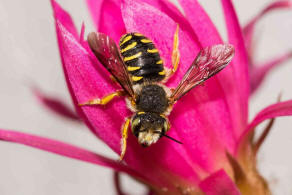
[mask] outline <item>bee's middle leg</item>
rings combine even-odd
[[[105,105],[111,101],[116,97],[124,96],[125,94],[123,90],[118,90],[118,91],[111,93],[107,95],[100,99],[100,98],[93,99],[88,101],[84,103],[79,104],[79,106],[97,105]]]

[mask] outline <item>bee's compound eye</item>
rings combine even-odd
[[[139,122],[141,121],[139,117],[135,118],[132,122],[132,129],[133,133],[137,138],[138,136],[138,135],[141,123]]]
[[[165,133],[168,129],[168,122],[166,120],[163,125],[164,129],[164,131]]]
[[[140,119],[138,118],[134,119],[132,122],[132,126],[134,127],[139,125],[140,121]]]
[[[170,124],[168,120],[166,119],[164,123],[163,124],[163,128],[165,134],[170,128]]]

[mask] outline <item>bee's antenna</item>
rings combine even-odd
[[[165,134],[160,134],[163,136],[167,138],[180,144],[184,144],[183,143]]]

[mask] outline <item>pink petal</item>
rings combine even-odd
[[[87,0],[87,4],[89,8],[90,12],[98,31],[104,33],[108,35],[112,38],[118,43],[121,36],[126,33],[125,26],[122,19],[121,12],[120,8],[121,0]]]
[[[57,30],[63,62],[63,65],[68,87],[75,105],[82,103],[96,97],[101,97],[116,90],[113,86],[117,86],[111,80],[107,71],[97,61],[93,54],[89,52],[88,48],[84,48],[65,28],[57,19],[56,24]],[[121,134],[120,130],[125,118],[131,115],[125,104],[124,98],[117,98],[107,106],[77,107],[76,108],[79,114],[91,130],[117,153],[120,154],[120,144]],[[134,169],[143,174],[147,177],[149,182],[152,182],[158,185],[166,184],[169,182],[165,182],[166,178],[153,177],[153,172],[158,165],[149,158],[143,157],[143,148],[138,144],[136,139],[130,132],[130,136],[128,144],[128,149],[124,160]],[[144,166],[146,162],[148,166]]]
[[[163,153],[167,152],[172,153],[177,151],[178,154],[185,154],[185,159],[181,161],[173,159],[165,160],[166,166],[171,167],[176,166],[183,171],[183,167],[190,162],[194,160],[194,165],[202,167],[205,171],[211,171],[222,162],[224,162],[225,154],[224,149],[233,150],[235,145],[235,140],[232,133],[229,114],[222,92],[221,86],[213,79],[206,82],[205,87],[197,88],[194,92],[184,97],[177,105],[171,114],[170,119],[172,126],[169,135],[177,138],[183,142],[183,147],[178,146],[178,144],[169,142],[167,146],[161,146],[163,142],[157,144],[160,148],[164,147]],[[170,66],[170,60],[173,36],[176,28],[176,23],[169,17],[162,12],[155,8],[139,1],[129,1],[125,2],[122,7],[122,14],[128,32],[140,32],[153,40],[165,62],[167,66]],[[181,62],[178,71],[174,77],[170,82],[169,86],[176,86],[197,54],[199,48],[190,35],[181,28],[179,34],[180,42]],[[157,146],[157,150],[152,150],[151,155],[162,155]],[[162,32],[156,29],[164,29]],[[165,154],[165,158],[169,158]]]
[[[42,104],[48,109],[58,115],[71,120],[80,121],[80,119],[78,115],[61,100],[57,98],[53,97],[49,97],[42,93],[42,92],[35,88],[33,91],[35,95],[38,99],[38,101]]]
[[[257,88],[258,88],[265,78],[269,72],[270,72],[275,68],[283,64],[287,61],[291,59],[292,55],[292,52],[288,52],[271,60],[263,64],[253,66],[250,70],[250,81],[251,93],[255,92]]]
[[[103,107],[99,106],[85,107],[77,107],[78,103],[82,103],[96,97],[102,97],[107,94],[116,90],[113,86],[116,86],[111,80],[107,71],[97,61],[87,46],[79,43],[79,37],[77,40],[57,19],[56,21],[57,35],[59,43],[60,52],[67,83],[69,89],[74,103],[79,114],[91,130],[94,133],[110,146],[116,153],[120,154],[120,143],[121,135],[120,130],[125,118],[131,115],[125,104],[124,98],[116,99],[108,105]],[[147,177],[147,181],[157,185],[162,185],[168,187],[169,181],[168,183],[169,178],[163,174],[159,175],[156,170],[160,168],[161,172],[166,171],[161,169],[161,165],[158,163],[153,161],[150,153],[138,144],[136,139],[130,132],[128,144],[128,149],[124,159],[131,167]],[[191,177],[196,177],[196,175],[191,173],[192,169],[188,166],[185,166],[184,171],[186,173]],[[148,152],[148,156],[143,155]],[[156,174],[156,178],[152,176]]]
[[[68,144],[58,141],[50,139],[19,132],[7,130],[0,129],[0,140],[18,143],[22,144],[50,152],[63,156],[95,164],[113,169],[117,171],[121,171],[131,175],[135,177],[144,178],[131,169],[120,163],[111,159],[105,157],[90,151]]]
[[[95,106],[91,107],[79,107],[77,103],[81,103],[97,97],[101,97],[116,90],[113,86],[113,83],[109,77],[109,74],[97,60],[96,58],[91,52],[87,44],[79,42],[80,38],[71,33],[70,29],[74,25],[68,26],[64,21],[61,14],[57,14],[55,18],[57,36],[64,72],[67,84],[69,90],[76,109],[79,115],[85,122],[93,133],[99,137],[111,147],[116,153],[120,153],[120,129],[124,120],[124,118],[130,114],[126,109],[125,102],[120,99],[117,99],[109,105],[104,107]],[[61,11],[62,10],[55,1],[52,1],[54,9],[57,5]]]
[[[291,116],[292,114],[292,100],[288,101],[286,101],[278,103],[271,105],[259,112],[252,122],[246,128],[238,142],[237,150],[239,150],[239,147],[241,143],[245,140],[246,140],[246,137],[250,135],[250,133],[254,130],[256,126],[265,120],[283,116]]]
[[[103,4],[105,0],[98,0],[100,1],[94,0],[86,0],[87,6],[89,10],[91,17],[93,20],[93,22],[97,29],[100,30],[98,29],[101,18],[101,12],[104,11],[100,8],[102,8],[102,4]]]
[[[81,43],[86,42],[84,40],[85,26],[84,22],[83,21],[81,28],[79,42]]]
[[[230,65],[233,67],[233,73],[235,77],[234,83],[235,81],[238,91],[239,103],[234,105],[239,107],[235,108],[239,112],[236,112],[237,115],[235,119],[237,119],[236,124],[237,122],[236,128],[238,128],[238,133],[243,130],[247,122],[248,112],[249,85],[248,64],[248,57],[246,49],[244,43],[240,25],[235,11],[233,6],[231,0],[221,0],[225,17],[228,34],[229,43],[235,47],[235,55]]]
[[[222,43],[221,37],[220,36],[216,28],[205,11],[201,6],[197,0],[179,0],[180,3],[186,15],[186,17],[190,23],[198,38],[198,40],[202,46],[203,47],[204,47],[216,44]]]
[[[196,0],[180,0],[180,3],[186,14],[187,19],[189,20],[192,27],[201,46],[204,47],[220,43],[222,43],[222,40],[216,28],[205,11],[201,6]],[[234,66],[229,65],[225,68],[226,69],[219,74],[215,76],[218,80],[219,83],[222,87],[223,93],[225,93],[225,100],[228,106],[228,109],[230,113],[231,119],[233,123],[233,130],[236,137],[240,136],[242,130],[238,127],[237,127],[241,119],[237,116],[240,116],[241,110],[241,105],[239,99],[240,98],[239,93],[240,88],[238,87],[236,82],[234,82],[235,78],[234,71]]]
[[[72,90],[71,94],[77,102],[74,104],[82,103],[97,97],[103,97],[103,96],[116,90],[111,85],[112,81],[109,79],[108,74],[92,55],[73,37],[57,19],[57,31],[60,38],[61,46],[61,53],[64,60],[64,70],[67,80],[68,87]],[[128,115],[126,108],[125,103],[120,99],[105,107],[94,106],[96,107],[76,107],[86,119],[93,132],[109,145],[114,151],[119,152],[120,134],[120,129],[123,123],[124,117]]]
[[[120,15],[121,13],[120,9],[122,1],[120,0],[110,0],[106,1],[102,0],[101,1],[91,0],[87,0],[87,4],[94,22],[97,27],[98,31],[109,35],[118,42],[121,35],[125,33],[125,28],[124,24]],[[181,28],[185,28],[191,32],[192,30],[188,22],[180,12],[177,7],[168,1],[162,0],[145,0],[144,2],[157,8],[171,17],[175,21],[180,24]]]
[[[97,97],[101,97],[116,90],[112,85],[113,85],[108,73],[97,61],[93,54],[88,53],[88,50],[79,43],[79,36],[74,36],[69,32],[58,18],[56,18],[56,26],[57,34],[61,56],[67,84],[69,89],[75,106],[80,115],[94,133],[97,135],[118,153],[120,149],[120,129],[123,123],[124,117],[128,115],[124,101],[118,100],[105,108],[101,107],[80,107],[76,105]],[[116,117],[115,120],[110,116]]]
[[[187,24],[187,22],[180,13],[173,5],[168,3],[164,1],[145,1],[149,4],[155,5],[160,9],[169,14],[174,18],[177,17],[178,19],[177,23],[178,21],[181,25],[183,29],[185,25],[183,24]],[[112,23],[108,22],[107,18],[101,16],[101,15],[106,13],[111,14],[109,13],[114,11],[111,9],[103,9],[100,11],[98,11],[102,5],[102,3],[95,1],[88,1],[88,4],[92,14],[96,23],[99,24],[103,22],[105,23],[106,21],[109,25],[110,24]],[[113,4],[117,5],[119,2],[120,1],[115,1],[115,3],[112,1],[111,0],[109,4],[113,5]],[[113,36],[111,31],[107,31],[107,34]],[[115,28],[115,25],[112,25],[110,30],[112,31],[113,28]],[[99,12],[106,12],[100,14]],[[193,56],[191,60],[195,59],[194,58]],[[135,30],[131,30],[129,31],[133,31]],[[119,13],[116,11],[115,11],[115,12]],[[169,53],[168,56],[170,56]],[[174,30],[172,33],[173,34]]]
[[[190,36],[198,45],[200,44],[194,31],[188,20],[185,17],[179,10],[175,5],[170,2],[166,0],[145,0],[142,2],[144,2],[154,7],[160,11],[165,14],[178,24],[179,24],[180,28],[187,32]]]
[[[246,47],[249,52],[252,48],[252,41],[254,33],[254,28],[257,23],[266,15],[277,9],[290,8],[292,7],[292,3],[291,1],[281,0],[282,1],[277,1],[273,2],[266,7],[257,15],[251,20],[243,27],[243,32],[246,44]]]
[[[51,0],[51,4],[54,12],[54,18],[59,20],[66,29],[76,38],[78,37],[78,32],[76,28],[70,15],[54,0]]]
[[[196,184],[199,182],[199,175],[203,175],[207,173],[201,168],[197,165],[193,163],[192,159],[189,159],[189,154],[184,150],[185,144],[182,145],[165,138],[160,138],[159,142],[145,149],[141,148],[141,146],[137,143],[137,139],[131,135],[132,138],[128,147],[128,153],[134,153],[134,155],[128,157],[127,162],[130,166],[134,166],[143,172],[151,174],[156,177],[165,175],[163,172],[169,172],[173,175],[179,176],[180,178]],[[170,177],[166,174],[163,179],[167,181],[167,183],[175,184],[176,180],[175,178]],[[169,134],[172,137],[179,139],[173,128]],[[159,171],[157,175],[157,170]],[[155,161],[152,160],[155,159]]]
[[[236,186],[236,185],[225,172],[224,170],[219,170],[201,182],[200,185],[201,190],[207,195],[239,195],[241,194]]]

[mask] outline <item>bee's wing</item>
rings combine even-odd
[[[113,39],[112,39],[108,36],[102,33],[97,33],[93,32],[88,35],[88,42],[91,49],[95,55],[104,67],[113,75],[116,80],[121,86],[128,94],[129,96],[134,97],[134,91],[132,87],[132,83],[129,76],[124,63],[123,62],[120,56],[118,48]]]
[[[220,45],[215,45],[207,47],[201,50],[196,58],[190,67],[177,87],[173,92],[170,99],[173,103],[179,99],[189,91],[196,86],[200,84],[220,71],[230,62],[234,55],[234,46],[227,44],[218,44]]]

